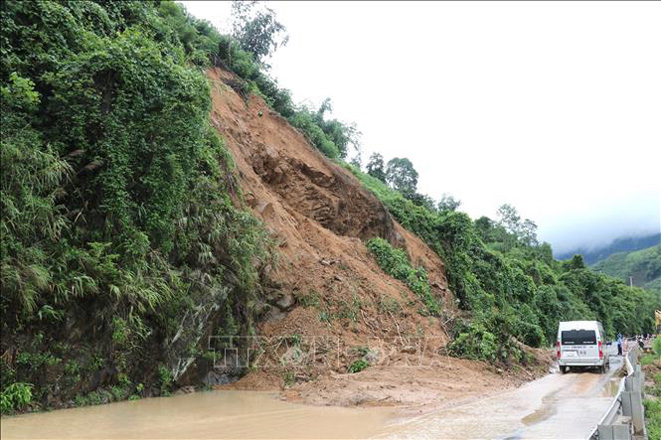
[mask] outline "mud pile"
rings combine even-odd
[[[313,148],[302,134],[255,95],[244,100],[231,86],[235,80],[232,74],[219,69],[208,71],[212,87],[213,106],[211,120],[234,157],[244,200],[267,227],[278,246],[279,256],[278,266],[267,275],[270,282],[264,316],[256,333],[271,345],[257,360],[250,373],[232,387],[262,389],[286,387],[286,397],[322,404],[370,404],[410,403],[421,400],[409,395],[421,387],[446,389],[441,376],[453,381],[464,373],[478,389],[486,382],[497,385],[506,381],[483,363],[461,361],[445,356],[444,349],[449,337],[445,324],[456,311],[452,294],[448,289],[442,260],[419,239],[395,222],[381,202],[348,172]],[[442,317],[425,316],[425,304],[401,282],[384,274],[365,248],[365,240],[378,236],[407,251],[413,264],[427,269],[433,292],[443,307]],[[371,365],[359,374],[347,374],[348,369],[359,359]],[[437,398],[437,394],[427,392],[427,398]]]

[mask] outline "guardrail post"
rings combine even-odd
[[[629,425],[600,425],[598,428],[598,440],[631,440],[631,435]]]
[[[623,391],[621,394],[622,414],[625,416],[632,417],[632,409],[631,394],[633,394],[629,391]],[[625,385],[626,387],[626,382]]]
[[[642,395],[637,392],[633,392],[631,396],[632,420],[635,434],[643,434],[644,430],[644,409],[642,401]]]

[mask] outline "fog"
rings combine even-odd
[[[550,242],[558,253],[580,246],[597,247],[621,236],[660,231],[661,189],[661,59],[658,55],[661,38],[661,4],[641,2],[419,3],[335,3],[269,2],[290,35],[289,43],[271,58],[272,75],[293,92],[294,100],[319,104],[325,97],[332,97],[335,118],[356,122],[363,135],[363,163],[376,150],[387,158],[408,156],[420,174],[419,191],[438,199],[447,192],[462,200],[462,209],[474,218],[484,215],[494,218],[498,206],[508,202],[539,225],[539,238]],[[190,12],[227,30],[230,3],[184,2]]]

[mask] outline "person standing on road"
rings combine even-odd
[[[617,343],[618,355],[621,356],[622,356],[622,335],[620,334],[618,334],[617,339]]]

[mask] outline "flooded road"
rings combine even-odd
[[[97,406],[59,410],[48,413],[38,413],[2,418],[1,429],[1,439],[46,438],[86,439],[93,438],[121,439],[232,438],[270,439],[275,438],[366,438],[376,435],[394,413],[390,409],[318,407],[286,403],[276,399],[273,393],[242,391],[211,391],[163,398],[155,398]]]
[[[613,356],[609,373],[605,375],[590,372],[551,374],[509,392],[429,412],[416,417],[400,417],[394,408],[355,408],[317,407],[282,402],[272,393],[241,391],[214,391],[71,409],[1,418],[1,439],[38,438],[117,438],[138,439],[169,438],[369,438],[486,439],[562,439],[585,438],[608,408],[616,391],[619,380],[616,374],[622,364],[622,358]]]
[[[605,375],[588,371],[563,374],[552,374],[524,385],[518,389],[488,398],[428,413],[406,421],[380,434],[379,438],[454,439],[585,439],[609,407],[618,387],[620,379],[617,374],[622,364],[622,357],[612,356],[610,371]]]

